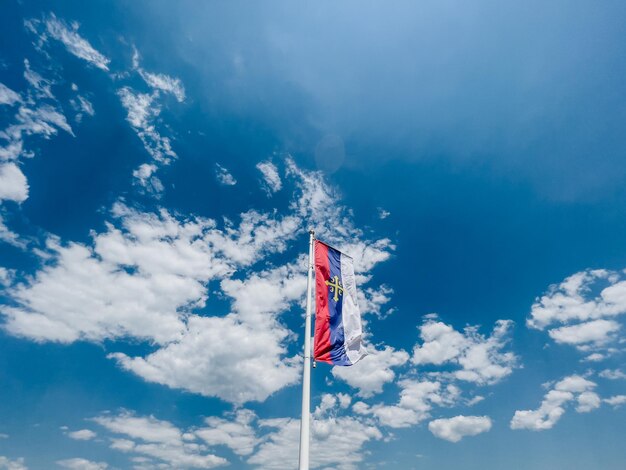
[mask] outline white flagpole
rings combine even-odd
[[[311,335],[311,304],[312,282],[314,266],[314,231],[310,229],[308,274],[307,287],[307,294],[305,324],[304,353],[303,383],[302,390],[302,410],[300,434],[299,470],[309,470],[310,412],[310,382],[311,360],[311,347],[310,343]]]

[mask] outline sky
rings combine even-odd
[[[317,469],[623,469],[626,456],[623,441],[626,428],[626,4],[614,1],[495,2],[491,1],[303,2],[102,1],[76,2],[10,0],[3,3],[0,26],[0,469],[292,469],[297,467],[308,240],[308,231],[353,257],[368,356],[350,368],[318,364],[312,371],[311,467]]]

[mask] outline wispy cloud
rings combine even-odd
[[[156,120],[162,110],[158,102],[158,94],[148,94],[136,92],[129,87],[124,87],[117,92],[127,113],[127,120],[138,136],[146,150],[152,158],[154,163],[141,165],[133,174],[141,186],[156,193],[162,191],[163,187],[160,181],[155,175],[158,165],[167,165],[178,156],[172,148],[170,139],[166,136],[162,136],[156,128]]]
[[[7,126],[0,131],[0,202],[5,201],[23,202],[29,197],[29,185],[26,177],[22,171],[19,164],[20,159],[34,156],[34,152],[27,149],[26,140],[33,136],[38,136],[48,139],[57,134],[60,129],[74,136],[73,130],[62,113],[51,90],[51,81],[45,79],[33,70],[28,60],[24,60],[24,76],[29,86],[23,93],[17,93],[0,83],[0,105],[17,106]],[[17,235],[6,226],[0,213],[0,241],[6,242],[19,247],[24,246]]]
[[[221,184],[227,186],[233,186],[237,184],[237,180],[233,176],[227,169],[220,164],[216,163],[216,168],[215,172],[217,181]]]
[[[278,191],[282,190],[282,181],[277,167],[273,163],[269,161],[257,163],[256,167],[261,173],[263,177],[264,183],[264,187],[269,195]]]
[[[0,105],[7,105],[11,106],[20,101],[21,101],[19,94],[12,90],[2,83],[0,83]]]
[[[108,58],[94,48],[88,41],[78,34],[79,24],[75,22],[70,25],[59,19],[52,13],[44,20],[45,31],[38,31],[44,41],[47,39],[46,35],[62,43],[70,53],[96,67],[106,71],[109,70],[108,66],[110,62]],[[29,20],[32,26],[39,26],[40,22],[37,20]]]
[[[181,79],[160,73],[154,73],[148,72],[140,66],[140,58],[138,50],[134,47],[133,56],[133,67],[148,85],[155,90],[159,90],[174,95],[179,102],[183,102],[185,99],[185,89]]]

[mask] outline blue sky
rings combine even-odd
[[[294,468],[297,460],[307,229],[354,257],[369,356],[350,369],[318,365],[312,376],[312,467],[322,469],[379,469],[623,468],[626,398],[625,328],[626,298],[626,107],[626,6],[621,2],[393,2],[251,3],[238,2],[8,2],[3,6],[0,40],[0,469]]]

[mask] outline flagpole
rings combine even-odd
[[[302,390],[302,409],[300,433],[299,470],[309,470],[310,414],[310,381],[311,359],[311,347],[310,343],[311,335],[311,302],[312,282],[314,266],[313,260],[314,252],[314,231],[310,230],[308,271],[307,288],[306,313],[305,320],[304,355],[303,381]]]

